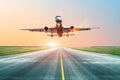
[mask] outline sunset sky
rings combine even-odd
[[[72,46],[76,47],[83,46],[119,46],[120,44],[120,0],[0,0],[0,46],[48,46],[48,44],[54,43],[58,46],[67,46],[71,47]],[[58,38],[60,37],[54,37],[52,38],[48,36],[47,37],[45,33],[34,32],[34,33],[26,31],[22,31],[19,29],[28,28],[41,28],[45,26],[51,27],[55,27],[55,22],[54,18],[57,14],[58,15],[62,16],[63,20],[63,25],[64,27],[68,26],[83,27],[100,27],[100,29],[88,31],[81,32],[77,32],[75,36],[68,37],[64,37]]]

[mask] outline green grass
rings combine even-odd
[[[84,51],[93,52],[106,54],[119,55],[120,57],[120,48],[114,47],[89,47],[85,48],[73,48],[75,49]]]
[[[31,46],[33,47],[22,46],[24,47],[20,46],[0,46],[0,56],[2,56],[14,54],[18,54],[28,52],[32,52],[41,50],[46,49],[48,48],[46,47],[35,47]]]

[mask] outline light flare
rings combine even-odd
[[[50,42],[49,44],[48,42],[48,46],[53,47],[57,46],[58,45],[54,42]]]

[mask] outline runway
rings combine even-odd
[[[89,52],[80,51],[71,49],[70,48],[60,47],[56,47],[58,48],[53,48],[46,50],[41,51],[24,53],[15,55],[12,55],[0,57],[0,80],[120,80],[120,57],[106,54],[101,54]]]

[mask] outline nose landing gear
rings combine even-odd
[[[53,37],[55,36],[51,34],[50,36]]]

